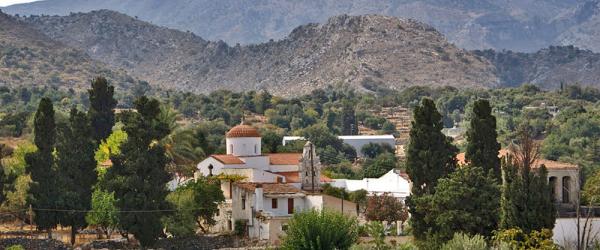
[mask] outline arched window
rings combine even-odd
[[[230,144],[229,147],[230,150],[229,150],[232,155],[233,153],[233,144]]]
[[[257,154],[258,153],[257,150],[257,146],[255,143],[254,148],[254,153]]]
[[[571,183],[570,177],[566,176],[562,178],[562,202],[565,203],[569,203],[570,201],[569,192],[570,194],[570,181]]]
[[[553,201],[558,202],[559,199],[558,198],[556,193],[557,177],[553,176],[552,175],[549,179],[549,185],[551,189],[551,192]]]

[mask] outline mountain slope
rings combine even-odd
[[[92,78],[98,75],[102,75],[124,86],[129,82],[134,80],[121,71],[110,70],[107,66],[94,60],[81,51],[68,47],[47,37],[26,24],[0,12],[0,85],[45,85],[77,89],[87,89]]]
[[[592,52],[588,50],[583,50],[570,46],[565,46],[559,47],[553,46],[534,53],[521,53],[509,51],[496,52],[492,50],[479,51],[475,51],[475,53],[488,59],[496,66],[498,75],[501,81],[504,86],[518,86],[524,83],[532,83],[547,89],[556,89],[560,87],[561,83],[579,83],[583,85],[589,85],[600,86],[600,54]]]
[[[508,49],[518,51],[534,51],[552,45],[570,45],[600,51],[600,46],[596,34],[600,33],[598,0],[460,0],[313,0],[296,1],[292,0],[168,0],[46,0],[44,1],[11,6],[4,10],[14,14],[49,14],[67,15],[71,12],[87,12],[100,9],[112,9],[160,25],[185,31],[189,30],[209,40],[223,40],[230,44],[240,43],[244,44],[265,42],[271,39],[282,39],[297,26],[315,22],[324,23],[329,17],[345,14],[354,15],[375,14],[411,18],[430,24],[445,35],[452,42],[463,48],[472,49]]]
[[[123,68],[140,78],[165,88],[202,92],[224,88],[233,90],[268,89],[278,94],[289,95],[305,93],[328,84],[347,83],[358,88],[375,84],[382,84],[394,89],[412,85],[448,85],[460,87],[496,87],[498,83],[493,66],[486,60],[462,50],[447,42],[444,37],[428,25],[412,20],[374,15],[358,16],[340,16],[329,19],[327,23],[303,25],[295,29],[283,40],[255,45],[230,47],[223,42],[208,42],[190,33],[159,27],[116,12],[103,10],[66,16],[36,16],[21,19],[53,39],[85,51],[94,58],[118,68]]]

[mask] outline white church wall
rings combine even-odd
[[[231,154],[237,156],[252,156],[261,155],[261,137],[235,137],[233,138],[226,138],[226,150],[227,154]]]
[[[259,169],[264,171],[269,170],[269,157],[267,156],[240,156],[239,158],[246,163],[244,167],[249,168]]]
[[[201,174],[203,176],[208,176],[210,172],[208,166],[211,165],[213,166],[212,173],[213,175],[217,175],[221,173],[223,168],[230,167],[241,167],[241,165],[225,165],[217,160],[211,157],[209,157],[197,164],[197,169],[198,169],[197,173]],[[198,177],[200,176],[196,176],[194,177]]]
[[[298,165],[270,165],[270,171],[275,172],[287,172],[298,171],[299,168]]]

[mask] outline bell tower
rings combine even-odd
[[[315,146],[309,141],[304,145],[299,171],[300,173],[301,186],[302,190],[313,192],[320,191],[320,182],[321,166],[319,157],[316,154]]]

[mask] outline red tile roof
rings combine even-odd
[[[578,166],[574,164],[568,163],[549,160],[543,159],[538,159],[535,163],[533,167],[536,168],[542,166],[540,165],[544,165],[548,169],[578,169]],[[465,165],[466,163],[465,153],[461,153],[457,155],[457,160],[460,166],[461,165]],[[502,157],[506,156],[510,153],[509,150],[505,149],[500,149],[498,157]]]
[[[218,155],[211,155],[211,157],[212,157],[218,161],[226,165],[240,164],[244,164],[244,163],[239,157],[232,155],[225,154],[222,154]]]
[[[100,166],[105,167],[111,167],[113,164],[111,160],[112,159],[108,159],[105,161],[100,163]]]
[[[263,192],[266,194],[285,194],[302,193],[302,190],[299,189],[293,186],[288,184],[276,183],[260,183],[242,182],[241,182],[233,184],[247,191],[253,191],[259,186],[263,187]]]
[[[245,137],[260,137],[260,134],[257,129],[249,125],[237,125],[231,129],[226,133],[226,137],[228,138]]]
[[[271,166],[272,165],[298,165],[303,154],[299,153],[272,153],[271,154],[267,154],[269,157]]]
[[[297,171],[293,171],[291,172],[275,172],[274,174],[280,175],[285,177],[287,183],[300,183],[300,173]],[[320,181],[323,182],[333,182],[333,180],[326,176],[322,175],[320,177]]]

